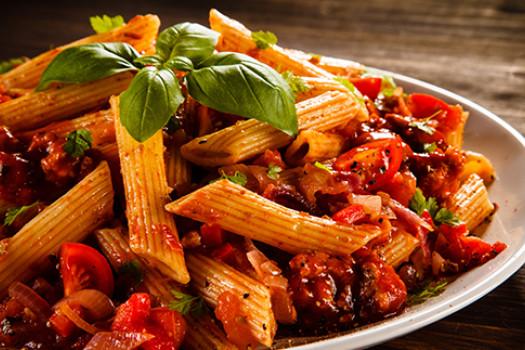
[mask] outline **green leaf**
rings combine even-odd
[[[435,131],[435,129],[428,124],[428,121],[442,112],[442,110],[439,110],[435,112],[435,113],[428,117],[420,120],[414,121],[409,123],[409,126],[415,127],[431,135],[433,135]]]
[[[169,308],[180,313],[182,315],[186,315],[190,313],[196,319],[210,312],[209,309],[204,301],[201,297],[189,295],[175,290],[170,291],[174,295],[174,300],[171,300],[169,304]]]
[[[66,139],[66,143],[63,145],[64,151],[73,157],[78,157],[91,148],[93,139],[90,130],[81,129],[70,132]]]
[[[3,74],[13,69],[17,66],[25,62],[22,58],[10,58],[10,59],[3,61],[0,62],[0,74]]]
[[[283,78],[288,84],[291,90],[294,95],[298,93],[299,92],[305,92],[309,91],[312,87],[304,80],[300,77],[295,76],[291,71],[286,71],[281,74]]]
[[[457,225],[461,223],[461,221],[458,216],[457,216],[446,208],[440,208],[435,198],[431,197],[427,199],[423,196],[422,191],[418,188],[413,196],[409,202],[409,209],[415,212],[420,216],[421,216],[425,209],[428,211],[432,218],[434,223],[438,226],[442,224],[447,224],[453,226]]]
[[[245,174],[237,170],[235,171],[234,175],[228,175],[221,170],[222,172],[222,176],[214,180],[210,181],[210,184],[222,179],[226,179],[232,182],[241,186],[245,186],[247,182],[247,178]]]
[[[409,296],[406,303],[410,306],[422,303],[432,297],[439,295],[444,292],[445,288],[444,287],[449,283],[445,280],[440,280],[442,281],[437,281],[433,282],[429,281],[425,282],[421,287],[413,291],[409,291]]]
[[[220,34],[199,24],[186,22],[170,27],[159,34],[156,44],[156,53],[164,63],[177,56],[183,56],[189,58],[195,65],[213,53]]]
[[[154,67],[144,67],[133,79],[128,89],[120,95],[120,103],[121,123],[135,140],[143,142],[152,136],[166,124],[177,109],[184,99],[179,83],[176,76],[173,71],[166,69],[159,70]]]
[[[185,77],[188,93],[198,102],[221,112],[228,113],[258,120],[269,124],[291,136],[296,136],[298,132],[298,124],[294,96],[288,85],[275,70],[246,55],[235,53],[224,52],[212,55],[201,63],[198,68],[189,73]]]
[[[10,226],[16,219],[18,217],[22,215],[29,209],[34,206],[38,205],[40,203],[37,201],[27,206],[16,207],[12,207],[8,209],[5,215],[4,224],[4,226]]]
[[[431,142],[433,143],[424,143],[423,146],[423,150],[428,153],[432,153],[436,150],[437,146],[435,142]]]
[[[321,163],[317,161],[314,164],[315,167],[325,170],[329,172],[331,172],[330,169]]]
[[[272,47],[276,44],[278,40],[275,34],[269,31],[256,31],[258,32],[253,32],[252,31],[251,36],[258,48],[263,50]]]
[[[58,54],[44,71],[39,84],[36,89],[38,91],[44,89],[54,82],[75,83],[86,83],[107,77],[126,70],[137,70],[137,68],[133,63],[140,55],[133,47],[125,43],[94,43],[67,48]]]
[[[455,226],[460,224],[461,222],[460,218],[452,212],[445,208],[441,208],[435,215],[433,218],[437,225],[446,224],[451,226]]]
[[[136,66],[144,67],[147,66],[153,66],[159,68],[161,67],[163,63],[161,59],[158,55],[147,55],[145,56],[141,56],[135,59],[133,62]]]
[[[102,17],[98,16],[94,16],[90,17],[90,23],[92,27],[96,33],[102,33],[119,27],[124,25],[124,20],[122,16],[118,15],[113,17],[109,17],[109,16],[104,14]]]
[[[282,168],[273,164],[269,164],[269,169],[267,172],[268,179],[269,178],[275,180],[279,177],[279,174],[282,170]]]
[[[193,62],[190,59],[183,56],[176,56],[164,64],[163,67],[167,69],[172,69],[180,71],[192,71],[194,68]]]
[[[129,275],[133,278],[135,286],[139,285],[143,280],[144,273],[138,260],[134,260],[130,261],[126,261],[118,267],[118,271],[119,275],[125,275],[125,274]]]
[[[353,94],[360,104],[365,105],[365,101],[363,96],[348,79],[340,77],[337,77],[333,79],[338,82],[344,86]]]

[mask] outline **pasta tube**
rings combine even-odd
[[[4,103],[0,104],[0,125],[4,125],[8,127],[13,131],[31,130],[45,125],[52,122],[61,120],[81,114],[107,104],[110,96],[124,91],[129,85],[134,75],[132,72],[123,72],[102,79],[82,84],[68,84],[60,85],[41,91],[32,93]]]
[[[148,263],[135,255],[131,250],[128,243],[128,238],[124,236],[123,228],[106,228],[95,231],[95,236],[104,254],[112,266],[116,271],[123,263],[131,261],[135,261],[139,262],[143,275],[143,279],[138,288],[142,288],[156,298],[162,306],[169,306],[170,302],[173,298],[172,290],[181,291],[179,286],[173,281],[166,278],[155,269],[151,267]],[[184,348],[193,349],[235,349],[236,347],[227,338],[222,330],[209,316],[205,316],[195,319],[189,314],[183,316],[188,324],[187,333],[184,342]]]
[[[130,240],[130,246],[135,253],[148,259],[164,274],[183,284],[189,282],[189,276],[185,265],[183,250],[179,240],[173,216],[164,210],[164,205],[168,203],[171,190],[167,183],[164,161],[162,131],[158,131],[155,135],[142,144],[133,139],[121,124],[118,105],[119,97],[111,97],[111,103],[112,109],[115,116],[115,128],[126,200],[126,215],[128,220]]]
[[[321,162],[328,159],[333,158],[342,153],[346,146],[346,138],[340,134],[327,132],[326,134],[311,130],[304,130],[299,133],[297,138],[289,145],[286,151],[285,156],[287,163],[296,166],[317,161]]]
[[[219,180],[187,195],[167,205],[166,209],[172,213],[203,222],[214,222],[224,229],[279,248],[293,254],[297,254],[305,250],[314,249],[337,255],[347,255],[362,247],[372,239],[382,234],[382,230],[378,227],[370,224],[354,225],[348,225],[340,224],[330,219],[317,217],[282,206],[227,180]]]
[[[217,261],[200,254],[190,252],[187,255],[188,268],[192,277],[190,285],[207,303],[213,307],[217,307],[217,300],[222,293],[229,291],[240,298],[241,302],[241,311],[245,316],[248,323],[252,334],[261,344],[271,347],[277,328],[272,308],[270,288],[263,284],[234,269],[234,268],[221,261]]]
[[[204,166],[220,166],[232,164],[248,159],[258,154],[262,154],[267,149],[277,149],[290,143],[292,138],[268,124],[251,119],[242,121],[211,134],[196,138],[181,147],[183,157],[196,164]],[[296,104],[299,130],[309,129],[319,131],[323,131],[341,128],[350,120],[354,118],[361,120],[367,118],[366,109],[363,113],[362,107],[359,103],[351,99],[348,94],[340,92],[329,92],[313,98]]]
[[[137,51],[141,52],[150,50],[154,45],[160,24],[159,18],[154,15],[147,15],[145,16],[137,16],[132,19],[125,25],[103,33],[93,35],[51,50],[44,53],[0,76],[0,85],[5,85],[6,89],[21,88],[32,89],[38,85],[42,73],[49,64],[60,52],[69,47],[98,42],[124,42],[133,46]]]
[[[419,240],[412,235],[403,230],[399,230],[392,234],[392,237],[390,241],[377,247],[376,250],[379,256],[388,264],[394,268],[398,267],[404,262],[408,261],[411,254],[420,244]]]
[[[12,237],[7,239],[7,244],[0,258],[0,297],[4,298],[7,294],[7,289],[10,284],[15,281],[27,282],[51,263],[49,256],[57,252],[63,243],[81,241],[113,216],[113,199],[114,195],[108,166],[104,161],[92,172],[65,194],[40,213]]]

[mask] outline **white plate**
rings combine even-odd
[[[404,313],[391,319],[353,330],[341,336],[333,336],[321,341],[317,338],[304,338],[299,342],[293,342],[297,349],[305,350],[322,349],[356,349],[369,347],[409,333],[439,320],[467,306],[490,292],[514,273],[525,263],[525,216],[522,199],[525,195],[525,183],[523,179],[523,171],[525,163],[525,138],[505,122],[491,112],[460,96],[430,84],[404,76],[378,70],[377,71],[387,75],[393,75],[397,84],[403,87],[405,92],[418,92],[431,94],[450,104],[461,104],[465,110],[470,112],[464,135],[464,149],[482,153],[490,159],[496,170],[496,181],[488,188],[491,201],[497,203],[499,207],[492,221],[481,237],[490,244],[498,240],[509,246],[494,259],[462,275],[456,280],[448,285],[444,293],[421,304],[407,309]],[[278,341],[277,346],[285,345]]]

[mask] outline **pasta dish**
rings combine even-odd
[[[489,200],[487,188],[496,175],[486,156],[463,149],[463,132],[469,112],[425,93],[404,91],[392,78],[352,61],[313,54],[279,46],[273,32],[254,32],[214,9],[210,11],[210,28],[191,23],[181,23],[159,33],[160,21],[156,15],[137,16],[125,24],[122,18],[91,17],[95,34],[28,59],[9,60],[0,75],[0,239],[0,347],[34,349],[249,349],[273,347],[278,339],[342,332],[398,315],[407,308],[442,292],[455,277],[488,261],[507,248],[503,242],[488,243],[477,237],[498,207]]]

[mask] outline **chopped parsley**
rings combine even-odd
[[[124,25],[124,20],[122,16],[118,15],[110,18],[107,14],[102,16],[94,16],[90,17],[90,23],[92,27],[96,33],[102,33],[119,27]]]
[[[0,63],[0,74],[3,74],[11,70],[17,66],[25,62],[24,61],[22,58],[12,58],[4,61],[2,61]]]
[[[435,142],[431,142],[433,143],[424,143],[423,146],[423,150],[428,153],[432,153],[436,150],[437,146]]]
[[[201,297],[189,295],[175,290],[172,290],[171,292],[175,298],[169,302],[169,308],[180,313],[181,315],[185,315],[189,313],[196,319],[204,315],[209,313],[209,308]]]
[[[241,186],[245,186],[247,182],[247,178],[245,174],[237,170],[235,172],[233,175],[228,175],[221,170],[222,174],[220,178],[210,181],[210,183],[213,183],[217,181],[222,179],[226,179],[232,182]]]
[[[429,299],[429,298],[437,296],[444,292],[444,288],[448,283],[445,279],[440,281],[433,281],[435,282],[428,281],[424,283],[421,287],[413,291],[409,291],[410,295],[407,300],[407,303],[409,306],[419,304]]]
[[[415,127],[427,133],[428,134],[433,135],[435,131],[435,129],[428,124],[428,121],[438,115],[443,111],[439,110],[435,112],[435,113],[428,117],[420,120],[414,121],[409,123],[409,126]]]
[[[325,170],[329,172],[331,172],[330,169],[321,163],[317,161],[314,164],[315,167]]]
[[[420,216],[422,215],[425,210],[427,210],[432,218],[435,224],[438,226],[442,224],[445,224],[453,226],[460,224],[461,222],[458,216],[457,216],[446,208],[440,208],[437,202],[434,197],[425,198],[420,189],[417,189],[415,193],[409,202],[409,208]]]
[[[269,169],[267,172],[268,179],[269,178],[275,180],[279,177],[279,174],[282,170],[282,168],[273,164],[269,164]]]
[[[90,131],[84,129],[81,129],[70,132],[66,139],[66,143],[63,145],[64,151],[73,157],[78,157],[91,148],[93,139]]]
[[[27,206],[16,207],[12,207],[8,209],[6,215],[5,213],[4,226],[10,226],[17,218],[18,217],[22,215],[29,209],[34,206],[38,205],[39,203],[37,200],[36,202]]]
[[[118,271],[119,275],[126,275],[126,274],[133,278],[135,286],[139,285],[143,280],[144,272],[142,269],[138,260],[134,260],[130,261],[126,261],[118,267]]]
[[[252,31],[251,36],[258,48],[263,50],[272,47],[276,44],[278,40],[275,34],[271,32],[267,31],[256,31],[258,32],[253,32]]]
[[[310,90],[311,86],[304,80],[300,77],[295,76],[291,71],[286,71],[281,74],[283,78],[288,84],[291,90],[294,95],[298,93],[299,92],[306,92]]]

